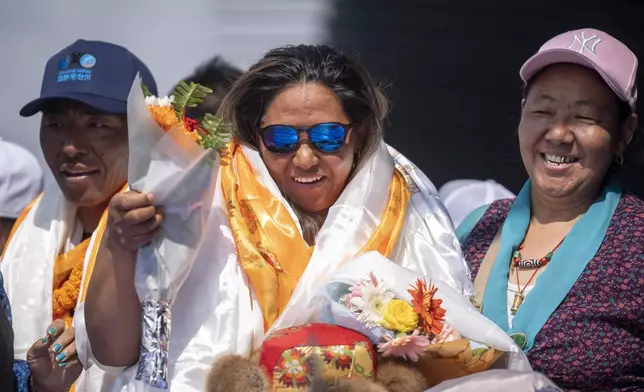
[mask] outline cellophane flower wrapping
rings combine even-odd
[[[168,348],[171,335],[171,305],[194,264],[198,247],[203,238],[207,220],[211,209],[216,183],[217,169],[220,157],[217,150],[205,149],[178,127],[167,130],[158,125],[147,107],[140,79],[137,75],[128,98],[129,163],[128,182],[132,190],[153,195],[155,205],[164,209],[165,218],[158,234],[150,244],[139,249],[135,269],[135,286],[142,305],[142,330],[141,351],[136,378],[155,388],[168,389]]]
[[[412,354],[409,366],[417,366],[421,371],[431,386],[437,385],[441,382],[480,372],[492,368],[499,368],[529,372],[531,368],[525,355],[510,337],[490,320],[480,314],[467,298],[444,282],[437,280],[426,281],[435,289],[434,299],[441,301],[440,306],[444,311],[443,327],[455,331],[456,338],[446,339],[430,339],[429,345],[425,339],[422,345],[424,353],[418,357]],[[358,317],[347,305],[347,295],[356,284],[367,279],[375,279],[380,290],[386,290],[392,298],[412,303],[413,298],[409,291],[423,278],[417,272],[398,266],[377,252],[368,252],[354,258],[334,273],[321,290],[314,296],[310,308],[301,310],[307,313],[310,322],[334,324],[355,330],[366,336],[385,353],[397,350],[388,350],[384,345],[402,334],[394,335],[391,330],[382,327],[382,323],[369,323],[369,317]],[[353,302],[360,306],[364,304]]]

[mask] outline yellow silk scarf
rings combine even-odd
[[[306,268],[313,252],[313,246],[309,247],[302,237],[295,222],[282,202],[276,198],[258,180],[240,146],[233,144],[221,165],[221,178],[224,197],[238,253],[239,261],[254,288],[264,320],[265,329],[269,328],[285,308],[302,274]],[[396,244],[405,219],[405,214],[410,195],[407,185],[402,175],[397,170],[392,177],[389,193],[388,205],[379,225],[368,242],[360,252],[377,251],[389,258]]]

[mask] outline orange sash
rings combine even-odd
[[[224,197],[238,253],[239,262],[248,276],[257,296],[263,317],[265,329],[271,326],[285,308],[302,274],[306,268],[314,248],[308,246],[300,234],[297,226],[285,206],[260,183],[243,153],[240,146],[233,144],[221,167],[221,178]],[[388,203],[380,224],[366,245],[360,252],[377,251],[389,258],[396,244],[405,219],[405,214],[410,197],[410,193],[402,175],[396,170],[391,181]]]

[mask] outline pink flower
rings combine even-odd
[[[457,332],[451,327],[445,324],[443,329],[439,335],[437,335],[432,339],[431,344],[440,344],[450,342],[461,339],[461,335]]]
[[[385,335],[387,342],[378,345],[378,350],[382,355],[384,357],[395,356],[400,357],[406,360],[417,362],[424,353],[426,347],[430,345],[430,342],[426,335],[420,335],[420,330],[416,330],[410,335],[405,335],[392,339]]]

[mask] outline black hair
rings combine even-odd
[[[197,67],[193,73],[187,77],[183,79],[186,83],[194,82],[200,84],[213,90],[213,93],[205,97],[203,102],[194,108],[187,108],[187,115],[196,119],[201,119],[207,113],[216,114],[219,110],[222,100],[234,83],[243,73],[243,71],[224,60],[220,56],[216,56]],[[177,87],[175,86],[172,91]]]

